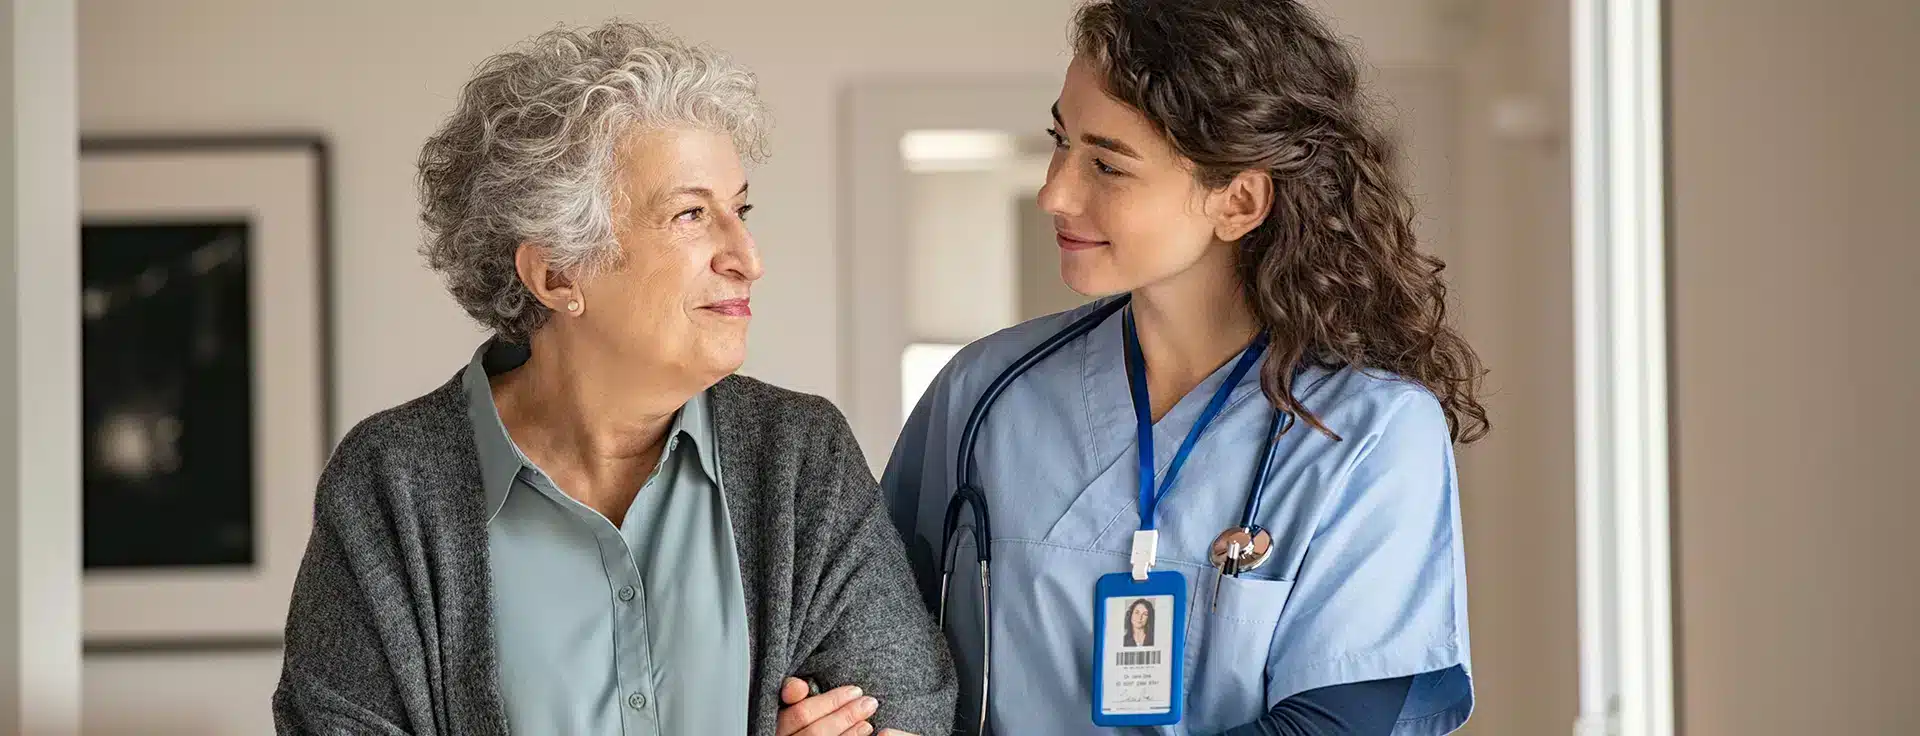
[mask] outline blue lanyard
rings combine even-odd
[[[1132,310],[1128,309],[1124,315],[1125,356],[1132,401],[1137,421],[1139,472],[1139,499],[1140,529],[1146,531],[1155,530],[1155,509],[1171,488],[1184,463],[1203,432],[1222,410],[1230,394],[1257,361],[1269,341],[1264,331],[1244,350],[1226,380],[1217,390],[1185,438],[1172,461],[1157,493],[1154,487],[1154,456],[1151,405],[1145,377],[1146,370],[1143,353],[1138,339]]]

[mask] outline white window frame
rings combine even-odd
[[[77,12],[74,0],[0,0],[0,72],[10,79],[0,83],[0,284],[0,404],[0,733],[70,736],[81,732],[82,669],[81,660],[82,559],[81,532],[80,266],[77,161]]]
[[[1664,123],[1663,12],[1661,0],[1573,0],[1575,283],[1577,422],[1576,436],[1580,655],[1580,736],[1673,736],[1675,729],[1669,485],[1669,430]]]

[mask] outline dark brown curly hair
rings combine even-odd
[[[1394,169],[1392,143],[1376,124],[1361,89],[1357,56],[1308,9],[1295,0],[1098,0],[1077,11],[1073,35],[1075,53],[1101,71],[1108,94],[1140,111],[1193,164],[1199,184],[1216,189],[1246,170],[1266,171],[1273,181],[1274,201],[1266,221],[1241,239],[1237,266],[1245,297],[1272,339],[1272,353],[1262,367],[1262,387],[1277,408],[1338,440],[1338,436],[1293,396],[1294,369],[1303,364],[1388,371],[1426,387],[1442,403],[1453,440],[1466,444],[1483,437],[1491,426],[1478,396],[1484,369],[1472,348],[1449,323],[1443,261],[1418,249],[1412,228],[1413,202]]]

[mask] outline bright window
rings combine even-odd
[[[942,343],[912,343],[904,350],[901,359],[901,393],[902,423],[910,415],[933,380],[963,345]]]

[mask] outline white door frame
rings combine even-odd
[[[1670,519],[1667,256],[1665,197],[1663,27],[1662,0],[1574,0],[1572,17],[1576,339],[1576,436],[1581,716],[1575,732],[1584,735],[1671,736],[1675,731]]]
[[[901,79],[855,84],[843,96],[839,146],[843,170],[840,219],[843,284],[847,285],[842,314],[842,406],[876,475],[883,469],[901,427],[901,356],[913,339],[908,322],[907,265],[909,176],[900,153],[900,140],[909,130],[968,129],[1039,132],[1049,124],[1048,110],[1059,93],[1058,77],[1017,77]]]
[[[0,83],[0,213],[0,308],[0,733],[63,736],[80,732],[80,663],[80,346],[77,157],[76,9],[74,0],[0,0],[0,47],[6,79]]]

